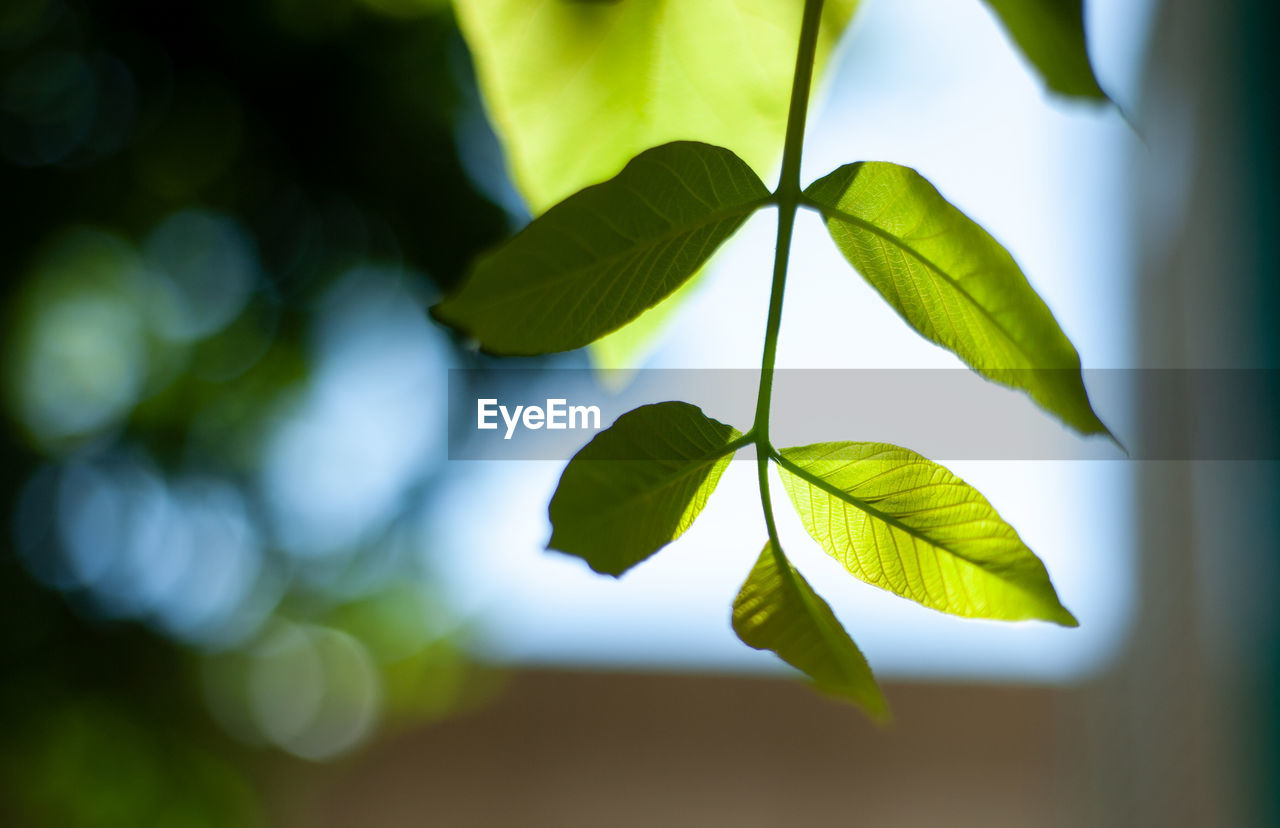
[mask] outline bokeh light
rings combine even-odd
[[[158,15],[136,3],[100,5],[73,0],[14,0],[0,6],[0,187],[8,203],[1,396],[10,431],[0,472],[15,567],[0,567],[0,600],[23,617],[0,635],[5,660],[0,765],[21,793],[0,800],[0,823],[39,826],[175,825],[246,826],[263,823],[252,762],[323,761],[350,754],[388,730],[434,719],[487,698],[494,685],[461,644],[468,625],[432,584],[432,538],[419,515],[443,483],[445,378],[457,348],[423,310],[507,224],[502,211],[474,189],[455,157],[452,112],[454,97],[471,97],[447,3],[430,0],[331,0],[323,3],[183,4]]]
[[[207,211],[187,209],[170,216],[151,232],[142,251],[152,282],[151,323],[161,336],[180,341],[203,338],[221,330],[238,315],[258,281],[256,253],[244,230],[233,220]]]
[[[148,349],[145,323],[141,313],[142,265],[131,245],[101,231],[74,229],[53,243],[30,277],[18,321],[9,331],[8,366],[12,382],[9,386],[18,418],[38,441],[52,444],[105,429],[124,417],[143,391],[148,378]]]
[[[330,555],[348,549],[395,514],[410,485],[443,459],[445,426],[440,404],[446,395],[448,359],[441,334],[427,322],[408,279],[397,271],[365,268],[350,272],[331,289],[322,304],[315,335],[315,367],[310,384],[296,400],[286,403],[270,429],[262,469],[262,484],[280,545],[302,556]]]

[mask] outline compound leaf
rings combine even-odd
[[[928,181],[910,168],[880,161],[849,164],[815,182],[805,192],[806,203],[822,212],[830,234],[844,256],[918,333],[955,353],[979,374],[1005,385],[1024,390],[1037,404],[1083,434],[1110,434],[1091,407],[1081,374],[1079,355],[1009,253],[983,229],[944,199]]]
[[[1099,86],[1089,60],[1084,24],[1083,0],[983,0],[995,14],[1003,27],[1052,92],[1062,95],[1102,101],[1108,97]]]
[[[476,338],[491,353],[527,355],[577,349],[628,322],[667,296],[688,279],[770,194],[753,171],[729,150],[695,142],[674,142],[637,155],[615,178],[577,193],[539,217],[508,242],[478,262],[458,291],[432,310],[438,319]]]
[[[681,535],[699,515],[737,448],[742,444],[742,435],[732,427],[705,416],[696,406],[675,401],[643,406],[625,414],[581,449],[566,467],[548,509],[553,531],[548,548],[583,558],[594,571],[618,576]]]
[[[1009,620],[1040,619],[1075,627],[1078,621],[1061,604],[1042,563],[981,494],[941,466],[907,449],[881,443],[836,442],[784,449],[779,452],[783,483],[808,532],[827,552],[860,579],[932,608],[961,616]]]
[[[867,662],[827,604],[771,542],[767,542],[733,604],[732,625],[739,638],[751,648],[772,651],[789,664],[807,674],[822,691],[853,701],[877,719],[887,717],[887,707]]]

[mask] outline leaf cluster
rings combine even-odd
[[[777,209],[779,243],[757,418],[744,433],[684,402],[664,402],[630,411],[585,446],[566,467],[550,506],[551,548],[583,559],[594,571],[619,576],[680,536],[700,514],[737,449],[756,446],[768,539],[733,605],[732,627],[748,646],[773,651],[828,692],[847,698],[879,718],[887,709],[867,662],[829,607],[784,555],[775,530],[766,469],[773,463],[809,535],[854,577],[932,609],[967,617],[1078,623],[1063,606],[1042,563],[982,495],[943,467],[905,448],[876,442],[839,442],[775,449],[767,435],[771,384],[792,225],[798,208],[817,212],[844,258],[911,327],[988,379],[1022,391],[1047,412],[1083,435],[1110,434],[1089,403],[1077,352],[1010,253],[911,168],[885,162],[848,163],[801,190],[798,171],[811,72],[829,43],[832,14],[839,29],[852,13],[852,3],[833,3],[821,38],[822,1],[806,0],[786,124],[767,122],[760,131],[775,140],[785,125],[782,178],[771,191],[754,170],[765,151],[751,143],[751,164],[729,148],[699,140],[670,140],[637,153],[618,174],[563,198],[505,244],[479,260],[461,288],[432,310],[434,315],[494,353],[530,355],[580,348],[622,329],[679,291],[752,213]],[[547,171],[606,166],[594,148],[542,164],[536,157],[557,143],[547,132],[572,128],[580,111],[571,107],[561,125],[524,123],[562,89],[511,74],[521,63],[495,47],[514,37],[505,27],[559,24],[567,57],[548,70],[572,74],[582,106],[593,106],[612,83],[652,83],[667,95],[669,63],[687,56],[689,29],[730,11],[778,5],[772,2],[553,4],[536,12],[513,0],[469,0],[460,8],[516,165],[535,206],[555,191]],[[1053,92],[1103,100],[1085,53],[1081,4],[1051,0],[986,0]],[[587,56],[576,38],[630,20],[652,49]],[[743,114],[743,96],[718,88],[711,105],[736,118]],[[639,135],[669,135],[676,123],[660,116]],[[703,138],[705,118],[689,117],[689,131]],[[679,117],[682,86],[667,116]],[[623,67],[647,69],[649,74],[620,76]],[[746,26],[740,38],[765,37]]]

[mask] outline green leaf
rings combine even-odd
[[[699,289],[706,267],[683,283],[675,292],[631,322],[596,340],[588,346],[587,351],[591,364],[598,372],[598,378],[605,382],[618,384],[620,378],[629,378],[632,371],[641,364],[659,347],[658,338],[676,312],[693,292]]]
[[[792,0],[627,0],[616,2],[569,2],[565,0],[455,0],[459,22],[474,60],[481,91],[516,185],[536,215],[585,186],[606,180],[642,150],[676,140],[695,140],[729,148],[755,170],[766,174],[776,165],[783,142],[803,3]],[[589,348],[595,363],[606,368],[629,368],[646,353],[680,295]],[[817,77],[854,11],[857,0],[826,0],[815,70]]]
[[[783,142],[803,3],[793,0],[622,0],[618,2],[568,2],[564,0],[455,0],[459,22],[475,63],[481,90],[517,186],[536,214],[581,188],[613,176],[626,161],[647,148],[678,140],[695,140],[730,148],[756,170],[766,172],[776,163]],[[827,0],[816,67],[820,69],[857,5],[855,0]]]
[[[941,466],[907,449],[880,443],[839,442],[782,449],[779,459],[784,485],[808,532],[857,578],[932,608],[962,616],[1010,620],[1040,619],[1077,627],[1077,620],[1062,606],[1043,565],[981,494]]]
[[[845,257],[917,332],[957,354],[969,366],[990,380],[1026,391],[1037,404],[1083,434],[1110,433],[1091,408],[1080,370],[1080,356],[1008,252],[984,230],[945,200],[927,180],[911,169],[890,163],[869,162],[846,165],[812,184],[803,194],[807,204],[822,211],[830,234]]]
[[[771,542],[767,543],[733,604],[732,625],[739,638],[751,648],[772,651],[789,664],[810,676],[820,690],[853,701],[877,719],[887,718],[887,706],[864,657],[824,600],[816,594],[800,574]]]
[[[548,509],[554,532],[547,547],[583,558],[595,571],[618,576],[681,535],[699,515],[737,448],[745,443],[738,430],[707,417],[694,405],[673,401],[640,407],[624,415],[579,451],[566,467]]]
[[[768,191],[751,169],[727,149],[693,142],[676,142],[646,151],[631,161],[615,178],[575,194],[534,221],[502,247],[481,258],[458,291],[432,310],[437,318],[475,337],[490,352],[525,355],[577,349],[628,322],[679,288],[768,196]]]
[[[1098,84],[1089,60],[1084,25],[1083,0],[984,0],[996,15],[1003,27],[1038,73],[1050,90],[1062,95],[1105,101],[1107,97]]]

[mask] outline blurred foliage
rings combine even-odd
[[[493,680],[462,657],[464,624],[431,589],[430,527],[424,514],[437,482],[444,426],[427,415],[456,354],[450,339],[428,323],[420,308],[459,280],[467,262],[511,227],[495,142],[479,109],[469,62],[447,4],[438,0],[287,0],[183,3],[8,0],[0,9],[0,193],[4,193],[3,394],[7,426],[0,441],[4,553],[0,571],[3,796],[0,823],[29,826],[250,826],[271,820],[259,771],[288,753],[321,760],[356,748],[381,728],[443,715],[486,697]]]

